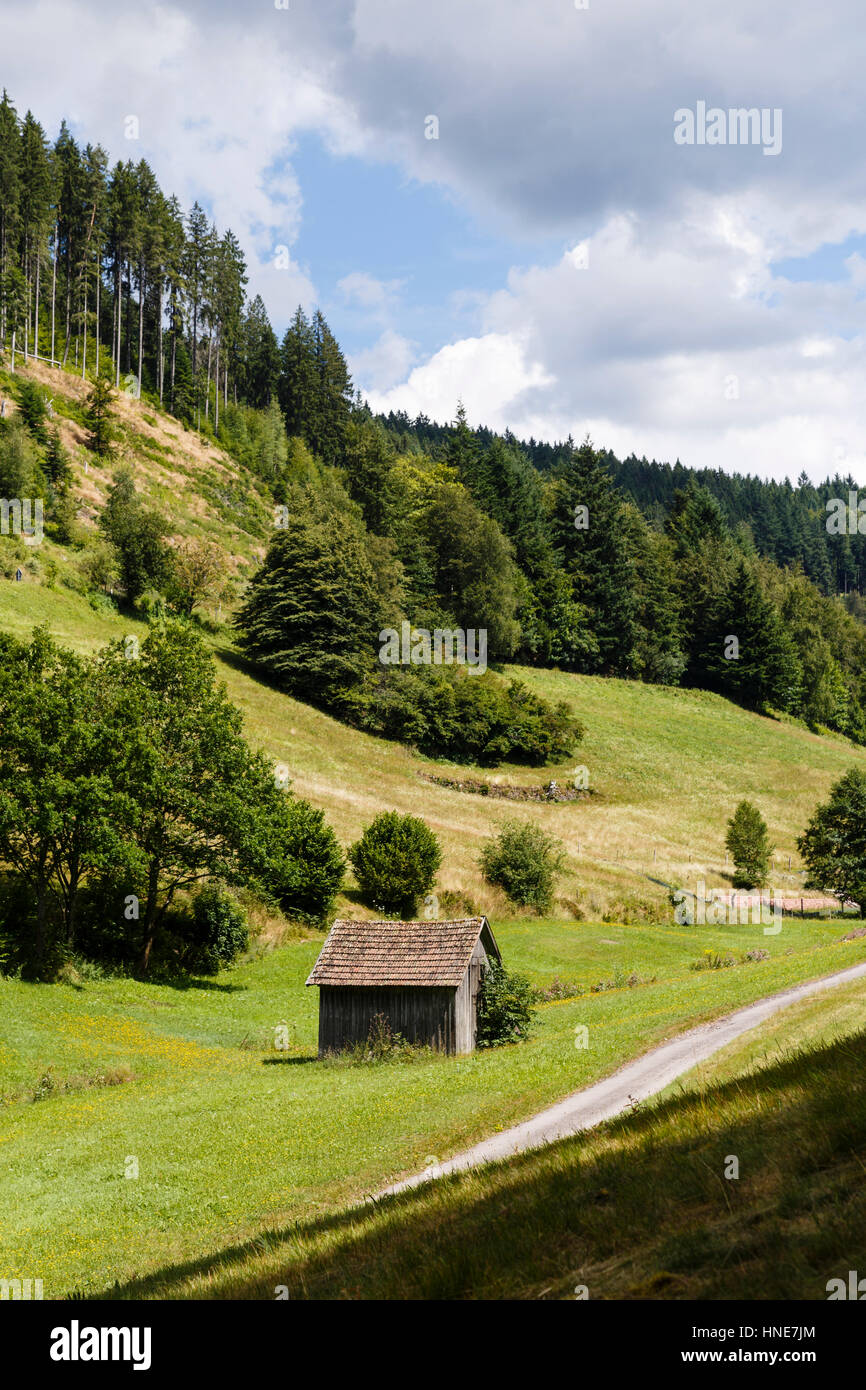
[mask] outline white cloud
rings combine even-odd
[[[372,347],[359,351],[351,356],[348,363],[355,385],[365,393],[385,392],[405,377],[416,357],[416,345],[410,340],[391,329],[385,329]]]
[[[482,337],[465,339],[442,348],[425,364],[414,369],[405,383],[385,392],[371,392],[369,398],[372,409],[385,411],[406,409],[412,415],[422,411],[440,421],[453,420],[459,399],[463,401],[470,423],[495,426],[505,423],[504,410],[529,389],[546,385],[549,379],[539,364],[528,361],[520,342],[513,335],[491,333]]]
[[[866,437],[866,404],[859,388],[866,342],[861,334],[814,333],[816,312],[854,328],[860,317],[856,284],[798,285],[771,277],[767,248],[724,235],[711,210],[674,241],[630,218],[614,218],[590,241],[587,269],[575,269],[572,248],[552,265],[511,272],[507,288],[489,296],[481,312],[483,334],[448,345],[414,368],[404,383],[370,398],[375,407],[450,419],[461,394],[476,422],[538,438],[591,437],[616,451],[776,476],[825,476],[839,465],[838,438],[845,438],[847,467],[864,467],[859,441]]]
[[[165,189],[209,204],[219,224],[234,227],[251,262],[249,293],[261,293],[276,324],[316,298],[316,266],[274,267],[274,246],[295,246],[305,204],[291,156],[300,135],[314,130],[332,151],[397,163],[410,178],[437,185],[501,235],[509,230],[524,238],[531,263],[535,236],[561,237],[562,257],[516,271],[492,295],[454,281],[452,304],[477,302],[474,330],[418,362],[400,317],[414,309],[402,284],[357,270],[340,281],[347,315],[365,314],[377,340],[353,358],[353,370],[375,404],[450,419],[461,396],[473,420],[549,438],[586,430],[616,449],[780,475],[833,468],[841,446],[855,462],[864,437],[862,291],[866,277],[859,255],[847,260],[847,281],[795,285],[771,276],[771,263],[866,229],[860,112],[863,48],[859,0],[792,8],[789,0],[729,0],[724,6],[683,6],[683,0],[623,0],[578,11],[568,0],[358,0],[283,10],[211,0],[115,7],[108,22],[104,0],[33,0],[3,13],[3,79],[21,109],[31,107],[53,135],[63,115],[75,122],[81,140],[104,143],[113,159],[147,158]],[[784,114],[784,150],[771,160],[752,147],[678,147],[673,141],[673,113],[699,99],[722,106],[780,107]],[[140,118],[141,140],[125,141],[122,124],[129,113]],[[424,119],[439,117],[439,140],[424,139]],[[351,210],[335,207],[351,249]],[[586,269],[575,263],[582,243],[590,250]],[[423,292],[423,276],[412,274],[412,292]]]
[[[357,271],[344,276],[337,282],[337,286],[347,303],[357,306],[377,316],[387,315],[394,309],[398,295],[405,285],[405,280],[395,279],[386,281],[378,279],[367,272]]]

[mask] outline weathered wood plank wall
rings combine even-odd
[[[322,985],[320,989],[319,1024],[319,1056],[328,1051],[337,1051],[349,1044],[367,1039],[373,1017],[380,1012],[388,1018],[393,1032],[398,1032],[408,1041],[428,1044],[436,1049],[452,1053],[457,1051],[457,1026],[454,988],[396,987],[386,988],[342,987]]]

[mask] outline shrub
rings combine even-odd
[[[521,1041],[528,1037],[533,1014],[534,991],[527,977],[507,970],[496,961],[492,961],[485,972],[477,1003],[477,1047],[483,1048]]]
[[[707,948],[699,959],[691,964],[690,969],[694,971],[715,970],[733,967],[737,964],[736,957],[729,952],[724,954]]]
[[[185,954],[184,965],[196,973],[209,975],[216,974],[221,967],[231,965],[248,947],[249,937],[246,913],[237,900],[217,884],[207,884],[196,895],[193,901],[189,948]]]
[[[506,684],[491,672],[470,676],[463,667],[418,667],[409,669],[393,667],[360,691],[350,692],[340,701],[340,713],[346,720],[378,735],[405,742],[432,756],[446,756],[455,761],[495,765],[507,759],[543,765],[571,755],[585,730],[564,702],[554,705],[529,691],[517,680]]]
[[[441,861],[441,852],[437,838],[422,819],[394,811],[380,813],[348,852],[363,897],[375,908],[386,913],[410,917],[416,910],[419,899],[431,889]]]
[[[505,823],[496,838],[484,847],[479,862],[485,877],[491,884],[501,887],[512,901],[521,906],[533,906],[540,914],[550,910],[552,902],[555,877],[562,867],[562,855],[559,843],[549,836],[538,826],[514,820]]]
[[[552,980],[549,985],[535,988],[533,992],[533,1000],[537,1003],[555,1002],[573,998],[581,997],[587,993],[586,987],[582,983],[566,980],[561,980],[557,974]]]
[[[303,800],[288,796],[278,818],[274,851],[261,878],[263,889],[274,897],[285,915],[317,925],[327,923],[345,874],[345,860],[339,844],[322,811]]]
[[[436,915],[441,916],[443,920],[454,920],[477,917],[481,915],[481,911],[474,899],[461,890],[443,889],[436,896]]]
[[[106,541],[89,539],[78,562],[84,581],[88,586],[100,591],[106,590],[119,583],[120,573],[114,547]]]
[[[156,589],[145,589],[135,600],[133,606],[137,613],[148,622],[157,622],[166,616],[166,600],[164,595]]]

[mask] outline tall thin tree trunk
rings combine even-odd
[[[131,365],[132,363],[131,352],[131,264],[127,259],[126,290],[126,370],[127,375],[131,374]]]
[[[52,263],[52,287],[51,310],[51,362],[52,368],[55,364],[55,317],[56,283],[57,249],[58,225],[56,220],[55,224]]]
[[[163,302],[164,278],[161,270],[159,284],[158,307],[158,390],[160,405],[163,405],[164,375],[163,315],[164,315]]]
[[[159,860],[155,856],[151,861],[148,878],[148,886],[142,936],[142,953],[140,961],[140,968],[143,973],[147,971],[156,928],[159,869]]]
[[[38,247],[37,249],[35,285],[35,305],[34,328],[34,353],[37,358],[39,357],[39,309],[41,253]]]
[[[44,879],[44,870],[40,870],[36,888],[36,915],[35,938],[35,952],[37,963],[41,965],[44,960],[46,945],[47,899],[47,889]]]
[[[139,269],[139,324],[138,347],[138,369],[137,398],[140,399],[142,390],[143,322],[145,287],[145,275],[143,263],[140,262]]]
[[[213,329],[208,335],[208,350],[206,380],[206,408],[205,413],[206,421],[209,420],[209,404],[210,376],[212,356],[213,338]]]
[[[87,277],[85,272],[83,296],[83,343],[82,366],[82,379],[86,377],[87,343]]]
[[[175,317],[173,312],[172,320],[171,358],[170,373],[170,403],[169,407],[172,414],[174,413],[175,403],[175,379],[176,357],[176,340],[177,334]]]
[[[71,262],[71,253],[67,250],[67,275],[66,298],[65,333],[64,353],[61,366],[65,367],[68,356],[71,334],[71,305],[72,285]]]
[[[118,255],[117,266],[116,289],[116,347],[117,351],[116,360],[116,389],[119,389],[120,381],[121,330],[122,294],[121,278],[122,274],[121,259]]]
[[[100,307],[101,275],[101,256],[98,252],[97,258],[96,293],[95,328],[96,377],[99,378],[100,366]]]
[[[29,264],[29,255],[25,251],[25,277],[27,288],[26,306],[24,330],[24,361],[26,366],[28,360],[29,338],[31,306],[31,290]]]

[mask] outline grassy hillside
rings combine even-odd
[[[485,886],[475,864],[483,840],[508,816],[530,817],[564,841],[568,868],[560,884],[560,914],[638,919],[648,912],[667,915],[665,883],[725,885],[724,825],[739,800],[747,796],[761,806],[777,849],[774,886],[795,894],[804,877],[794,842],[815,805],[849,765],[866,763],[866,752],[840,737],[816,735],[794,722],[762,718],[709,693],[522,668],[508,670],[540,694],[570,702],[587,727],[587,737],[567,764],[543,768],[508,767],[478,772],[423,758],[400,746],[359,733],[257,681],[236,658],[232,630],[212,611],[207,616],[214,651],[232,698],[244,713],[250,739],[276,761],[288,765],[297,792],[325,809],[341,840],[349,843],[380,808],[390,807],[423,815],[443,840],[444,858],[439,887],[461,892],[480,910],[507,912],[505,900]],[[134,465],[137,487],[167,514],[174,534],[204,534],[224,548],[235,595],[267,541],[271,513],[258,481],[213,444],[153,407],[122,394],[115,405],[123,428],[119,454]],[[81,651],[137,629],[136,619],[92,604],[78,573],[76,553],[45,540],[21,584],[0,579],[0,628],[23,635],[44,621],[61,641]],[[86,388],[79,378],[33,363],[27,371],[52,392],[66,444],[72,452],[82,523],[90,527],[111,476],[91,464],[86,472],[80,411]],[[516,802],[443,788],[424,779],[431,775],[539,787],[553,778],[562,783],[586,766],[592,795],[574,803]],[[52,581],[46,560],[58,567]]]
[[[271,1234],[256,1245],[228,1252],[216,1268],[177,1272],[161,1291],[225,1298],[273,1298],[281,1285],[292,1299],[813,1299],[826,1299],[828,1280],[862,1269],[866,1258],[866,1217],[862,1157],[866,1136],[866,1002],[860,982],[820,999],[808,999],[733,1044],[676,1085],[666,1097],[572,1140],[467,1174],[457,1175],[377,1204]],[[726,1177],[732,1156],[739,1161],[739,1177]]]

